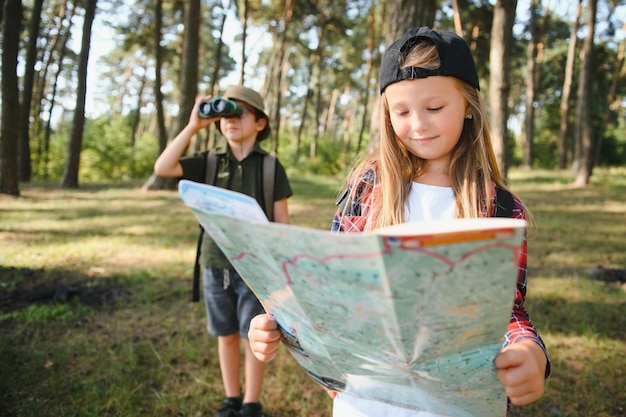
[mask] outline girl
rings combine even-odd
[[[495,160],[485,113],[479,94],[479,81],[471,53],[466,43],[454,33],[423,27],[409,31],[387,49],[382,60],[380,76],[381,106],[381,135],[379,149],[356,168],[349,178],[347,191],[339,199],[340,207],[333,221],[333,231],[357,232],[375,229],[404,222],[486,217],[494,216],[507,199],[512,207],[508,211],[510,217],[525,219],[527,214],[523,203],[507,191]],[[526,244],[525,240],[519,262],[518,284],[511,317],[503,348],[494,361],[498,376],[511,403],[521,405],[530,403],[542,397],[545,377],[551,372],[545,346],[531,322],[524,306],[526,290]],[[338,416],[436,416],[431,413],[400,408],[384,403],[354,397],[345,393],[331,393],[334,398],[333,415]],[[261,315],[252,319],[249,335],[252,350],[260,360],[269,361],[276,355],[281,336],[276,324],[268,315]]]

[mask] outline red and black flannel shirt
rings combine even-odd
[[[331,231],[336,232],[343,232],[347,233],[362,232],[366,225],[371,207],[371,200],[372,190],[380,184],[375,182],[377,164],[373,162],[363,173],[356,184],[352,184],[339,198],[338,203],[339,207],[334,216]],[[545,378],[551,374],[551,364],[543,341],[534,326],[524,305],[527,289],[527,239],[524,237],[521,249],[518,266],[519,270],[517,284],[510,321],[503,342],[503,347],[524,340],[533,340],[542,347],[548,359],[546,367]],[[517,196],[513,195],[513,208],[511,218],[518,219],[526,219],[526,212],[523,204]],[[494,186],[494,198],[491,204],[495,209],[495,183]],[[351,187],[355,187],[354,192],[350,191]]]

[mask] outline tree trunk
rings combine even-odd
[[[308,61],[307,70],[307,90],[305,95],[300,118],[301,123],[298,128],[296,139],[296,147],[293,158],[293,162],[296,163],[300,154],[300,150],[302,145],[302,138],[304,133],[307,117],[309,103],[312,97],[313,93],[313,89],[311,85],[313,77],[313,72],[315,64],[315,56],[313,53]]]
[[[359,133],[357,141],[356,154],[361,152],[363,137],[366,125],[368,120],[367,117],[369,113],[369,100],[371,85],[371,81],[374,69],[373,60],[376,52],[375,43],[376,32],[375,19],[375,0],[371,0],[370,5],[370,12],[368,16],[368,40],[367,38],[368,54],[366,65],[367,70],[366,72],[365,87],[364,87],[362,105],[363,109]],[[375,98],[379,95],[375,94]]]
[[[226,9],[222,9],[222,17],[219,30],[219,37],[217,42],[217,46],[215,58],[216,63],[213,69],[213,75],[212,73],[209,89],[210,94],[215,95],[219,94],[219,86],[218,84],[219,74],[221,70],[222,57],[222,53],[224,46],[224,35],[225,25],[228,13]],[[201,135],[199,134],[195,144],[195,152],[199,152],[204,149],[213,149],[216,145],[217,130],[211,124],[206,130],[207,134],[207,138],[204,142],[200,139]],[[242,72],[245,65],[245,61],[242,64]],[[232,1],[230,3],[232,6]]]
[[[533,142],[534,138],[535,98],[537,86],[536,83],[536,76],[537,70],[536,66],[537,52],[537,46],[539,42],[538,19],[539,0],[531,0],[530,5],[530,17],[529,21],[530,31],[530,38],[527,49],[527,66],[525,104],[525,130],[524,128],[525,138],[523,144],[523,168],[528,169],[532,169],[533,163]]]
[[[580,144],[577,159],[577,176],[574,183],[575,186],[584,186],[588,185],[592,173],[593,165],[593,139],[592,116],[592,103],[593,99],[592,92],[594,46],[595,24],[597,0],[589,0],[588,5],[588,15],[587,34],[583,46],[583,55],[578,93],[577,120],[577,135],[580,135],[578,140]]]
[[[508,168],[509,137],[507,125],[508,113],[510,53],[513,39],[512,31],[515,15],[517,0],[497,0],[494,8],[493,21],[491,34],[490,55],[490,80],[489,89],[491,121],[490,125],[494,149],[499,167],[503,177],[507,178]]]
[[[598,141],[596,145],[593,165],[596,166],[600,163],[601,154],[601,150],[605,129],[609,122],[609,117],[613,111],[614,112],[620,108],[621,101],[617,95],[617,91],[624,60],[624,54],[626,47],[626,38],[623,38],[619,45],[616,59],[613,66],[613,71],[612,80],[607,99],[606,111],[603,114],[602,121],[600,125],[602,130],[599,135]],[[623,25],[623,30],[626,30],[626,21]]]
[[[49,176],[50,140],[52,132],[52,113],[56,102],[57,84],[59,78],[63,70],[63,66],[59,64],[52,82],[52,91],[50,97],[48,116],[46,123],[42,146],[40,152],[40,157],[43,161],[41,168],[43,172],[43,177],[47,180]],[[59,63],[62,63],[67,51],[67,45],[70,35],[70,31],[68,30],[62,34],[61,48],[59,54]]]
[[[199,37],[200,26],[201,4],[200,0],[190,0],[186,3],[185,12],[185,34],[183,44],[183,53],[181,69],[181,98],[179,108],[178,120],[175,131],[178,132],[182,130],[187,123],[198,92],[198,75],[199,53],[200,35]]]
[[[35,156],[35,167],[39,167],[42,160],[45,160],[48,156],[43,150],[47,144],[46,141],[50,136],[41,138],[40,129],[42,121],[43,105],[48,96],[48,86],[52,86],[53,93],[56,93],[57,89],[56,83],[63,67],[63,59],[67,51],[67,44],[74,22],[73,18],[76,11],[76,6],[69,8],[67,6],[68,0],[64,0],[59,5],[56,22],[54,30],[48,30],[42,40],[45,47],[41,55],[43,59],[42,68],[36,73],[35,88],[36,98],[33,103],[34,108],[32,112],[34,121],[30,128],[32,135],[38,138]],[[56,67],[56,77],[53,82],[48,82],[48,73],[54,69]],[[54,103],[52,100],[49,108],[47,125],[51,124],[51,119]],[[58,55],[55,52],[59,46],[63,48]],[[44,163],[44,176],[48,175],[45,169],[48,163]]]
[[[311,59],[312,65],[314,61],[316,73],[314,92],[315,101],[315,126],[309,148],[309,157],[314,158],[317,153],[317,143],[323,128],[322,126],[323,112],[322,108],[324,107],[322,100],[322,63],[324,60],[324,54],[323,42],[324,42],[326,26],[322,24],[318,29],[318,41],[316,49]]]
[[[457,0],[452,0],[453,12],[453,18],[455,30],[455,32],[458,36],[463,37],[463,33],[458,2]]]
[[[19,196],[18,155],[19,109],[19,93],[17,71],[19,44],[20,25],[22,18],[22,5],[20,0],[5,0],[2,13],[3,17],[2,26],[2,67],[1,71],[2,77],[1,89],[2,97],[2,107],[0,138],[0,193]]]
[[[30,117],[31,105],[34,82],[35,63],[37,58],[37,41],[39,34],[39,30],[43,0],[35,0],[33,6],[32,15],[29,28],[29,37],[24,75],[24,81],[22,95],[22,103],[20,111],[20,122],[18,143],[19,149],[19,176],[21,181],[26,182],[30,182],[32,173],[30,143]]]
[[[409,0],[390,0],[386,2],[385,11],[385,45],[388,46],[394,41],[401,37],[405,32],[412,28],[422,26],[433,26],[436,14],[439,8],[439,0],[425,0],[421,1]],[[370,151],[378,146],[380,138],[379,113],[380,115],[380,95],[377,93],[372,114],[372,118],[370,122],[370,138],[369,147]]]
[[[135,147],[138,132],[138,128],[140,124],[141,117],[141,109],[143,106],[143,92],[145,88],[147,81],[147,71],[144,71],[141,79],[139,89],[137,93],[136,101],[135,110],[132,122],[130,144],[131,148]]]
[[[246,55],[247,28],[248,16],[248,0],[242,0],[242,9],[240,13],[240,18],[242,26],[242,43],[241,60],[240,83],[243,86],[245,82],[245,66],[247,60]]]
[[[572,89],[574,65],[576,56],[577,34],[582,11],[582,0],[579,0],[575,19],[572,25],[571,34],[568,49],[563,87],[563,92],[561,97],[560,110],[560,125],[558,147],[558,165],[559,169],[565,169],[567,165],[567,157],[569,148],[568,143],[568,131],[569,124],[568,120],[571,94]]]
[[[289,42],[287,38],[289,25],[292,19],[295,5],[295,0],[285,0],[284,4],[283,25],[279,43],[278,54],[276,61],[277,67],[277,71],[275,79],[278,83],[275,89],[275,105],[273,109],[273,118],[274,122],[272,127],[274,132],[273,138],[271,138],[271,151],[276,154],[279,142],[280,118],[280,113],[282,98],[282,92],[284,88],[282,84],[283,80],[283,72],[288,66],[288,48]]]
[[[78,188],[78,182],[79,166],[85,120],[85,106],[87,82],[87,72],[92,26],[95,16],[97,0],[89,0],[86,2],[81,47],[81,51],[79,57],[78,76],[78,83],[76,93],[76,103],[71,131],[68,145],[67,154],[64,171],[61,183],[62,188]]]
[[[157,0],[155,6],[155,28],[154,32],[155,54],[155,84],[154,84],[157,115],[157,122],[158,138],[159,154],[162,153],[167,145],[167,133],[165,123],[165,116],[163,103],[164,99],[163,93],[161,89],[162,87],[163,49],[161,45],[163,18],[162,6],[163,0]]]
[[[199,49],[200,39],[199,33],[200,29],[201,4],[200,0],[189,0],[185,5],[185,31],[183,43],[183,54],[181,68],[181,97],[176,127],[177,132],[181,131],[188,122],[191,111],[194,105],[198,90],[197,86],[198,78]],[[178,179],[161,177],[153,173],[141,188],[145,190],[175,189]]]

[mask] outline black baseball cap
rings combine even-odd
[[[460,37],[453,32],[442,30],[435,30],[428,27],[419,27],[407,31],[402,37],[391,44],[384,53],[380,69],[380,93],[382,94],[387,86],[393,83],[408,79],[425,78],[429,76],[452,76],[465,82],[480,90],[479,81],[473,57],[467,43]],[[429,40],[437,47],[441,64],[438,69],[429,69],[418,67],[408,67],[401,69],[398,60],[399,56],[422,40]]]

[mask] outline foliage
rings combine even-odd
[[[149,177],[153,171],[153,166],[158,154],[156,139],[148,131],[140,134],[134,144],[132,144],[132,123],[133,113],[126,116],[109,117],[101,116],[94,120],[89,120],[86,125],[80,165],[80,174],[82,179],[88,182],[121,181],[136,179],[143,179]],[[61,126],[59,132],[53,135],[51,142],[48,178],[52,180],[58,180],[62,174],[65,155],[67,151],[67,131],[69,127]]]
[[[243,70],[245,83],[263,92],[272,121],[281,120],[280,133],[279,153],[284,153],[298,170],[333,174],[344,169],[356,156],[354,148],[338,144],[340,135],[353,141],[363,128],[367,138],[377,90],[376,77],[385,36],[385,3],[362,0],[321,1],[298,3],[286,26],[284,1],[248,1],[247,34],[244,52],[242,34],[242,3],[207,0],[202,5],[198,92],[208,92],[215,82],[221,91],[228,85],[238,83]],[[146,1],[99,0],[90,70],[99,76],[88,88],[88,114],[91,118],[86,125],[80,175],[82,181],[123,180],[149,177],[158,138],[155,116],[155,3]],[[72,38],[65,49],[66,33],[75,34],[80,20],[72,17],[83,12],[81,2],[50,1],[45,4],[39,37],[31,120],[31,147],[34,180],[58,179],[63,174],[67,145],[69,112],[64,110],[76,97],[77,43]],[[591,104],[593,130],[602,144],[598,160],[601,165],[621,166],[625,163],[624,95],[626,83],[614,79],[618,56],[624,2],[607,2],[601,9],[595,53],[594,99]],[[544,30],[535,107],[534,167],[551,168],[557,166],[560,106],[573,9],[547,3],[538,16]],[[164,0],[161,49],[165,121],[172,135],[180,101],[181,67],[184,33],[184,1]],[[493,6],[489,1],[459,2],[459,16],[464,36],[472,48],[481,81],[483,101],[488,104],[489,84],[489,53]],[[515,42],[511,51],[510,98],[511,115],[521,130],[525,97],[529,10],[519,5],[517,12]],[[454,27],[453,10],[448,2],[439,1],[435,25],[446,30]],[[570,138],[576,118],[576,83],[579,64],[577,57],[569,118]],[[139,114],[141,127],[134,148],[130,143],[132,114]],[[20,38],[20,61],[24,61],[29,34],[24,25]],[[48,147],[43,138],[47,119],[52,119],[53,134]],[[520,140],[513,149],[514,163],[521,161],[522,145]],[[290,153],[298,134],[302,144],[297,156]],[[25,22],[32,18],[32,2],[25,2]],[[316,136],[317,150],[311,157],[307,147]],[[613,103],[608,103],[612,85],[616,85]],[[100,55],[102,45],[113,48]],[[221,30],[223,17],[227,18],[223,34]],[[572,143],[570,139],[567,152],[572,155]],[[285,62],[276,62],[279,56],[285,56]],[[280,67],[283,80],[276,79]],[[248,62],[240,63],[243,52]]]
[[[141,192],[137,182],[106,186],[86,183],[80,190],[65,190],[52,186],[25,185],[21,198],[0,196],[4,214],[0,226],[0,330],[4,336],[0,339],[0,416],[175,416],[212,415],[223,396],[215,340],[206,336],[203,305],[189,302],[197,225],[174,191]],[[623,417],[626,398],[623,386],[626,363],[625,315],[626,266],[626,170],[622,168],[600,168],[594,173],[592,186],[582,189],[570,188],[571,178],[566,171],[511,172],[511,187],[532,209],[538,228],[529,238],[529,291],[526,305],[549,350],[553,373],[543,399],[527,407],[513,407],[510,417],[594,416]],[[331,416],[331,403],[326,394],[301,370],[282,346],[277,359],[268,365],[267,378],[261,399],[271,416]],[[340,178],[298,175],[290,177],[295,194],[290,200],[291,223],[327,229],[335,207],[333,203],[341,185]],[[52,300],[56,289],[74,287],[76,296],[64,304]]]

